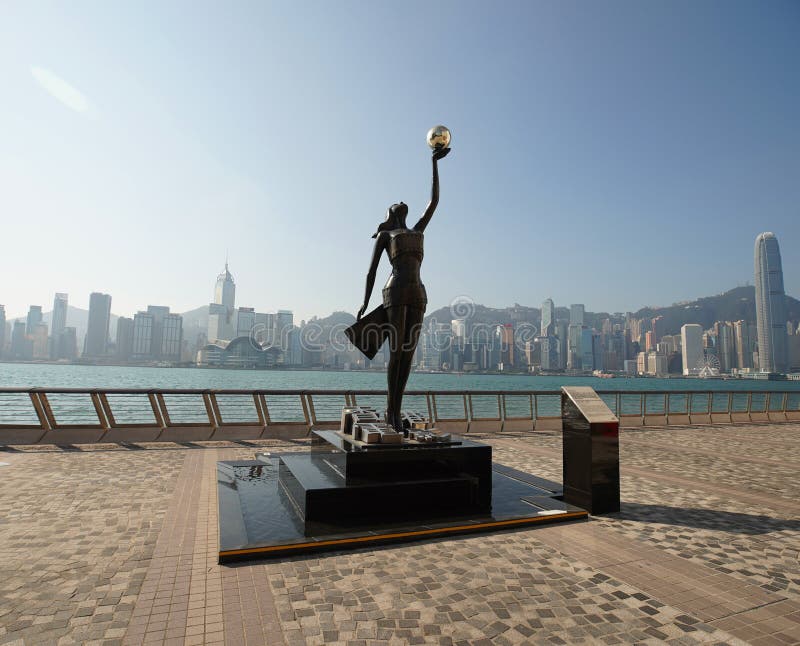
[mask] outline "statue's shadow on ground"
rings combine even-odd
[[[609,515],[613,519],[652,522],[701,529],[724,532],[729,534],[758,535],[782,531],[800,531],[800,520],[794,520],[775,518],[770,516],[749,514],[708,509],[671,507],[663,505],[623,502],[620,512]]]

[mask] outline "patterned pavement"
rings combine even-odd
[[[800,424],[753,425],[627,429],[621,433],[622,512],[584,522],[363,550],[225,566],[217,565],[216,460],[250,458],[258,447],[305,450],[302,442],[199,443],[189,448],[181,445],[97,446],[66,450],[55,447],[22,447],[0,452],[0,503],[0,644],[366,644],[504,644],[649,643],[800,644]],[[498,462],[551,479],[561,480],[560,435],[542,432],[524,435],[486,435]]]

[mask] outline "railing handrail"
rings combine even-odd
[[[387,390],[354,388],[344,389],[216,389],[211,388],[199,389],[167,388],[109,388],[91,387],[87,388],[37,387],[0,387],[0,394],[9,393],[97,394],[192,394],[249,395],[253,394],[276,395],[344,395],[352,393],[368,395],[385,395]],[[720,395],[725,394],[795,394],[800,393],[800,389],[789,390],[783,389],[757,390],[699,390],[689,389],[667,390],[594,390],[598,395],[649,395],[658,396],[666,394]],[[501,395],[560,395],[561,390],[485,390],[463,389],[430,389],[426,390],[406,390],[404,395],[421,396],[430,394],[447,395],[496,396]]]
[[[375,389],[225,389],[0,387],[0,444],[62,441],[72,432],[79,442],[99,442],[111,437],[124,442],[135,435],[160,440],[190,436],[197,439],[265,437],[272,432],[292,432],[337,426],[342,407],[369,404],[382,408],[387,391]],[[638,425],[751,421],[787,421],[800,419],[800,390],[598,390],[618,417]],[[503,431],[513,426],[524,429],[560,428],[560,390],[412,390],[406,391],[408,408],[417,408],[433,422],[461,433],[478,428]]]

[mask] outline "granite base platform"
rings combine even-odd
[[[323,550],[352,548],[475,532],[495,531],[538,524],[587,518],[587,511],[562,502],[562,488],[559,484],[491,462],[491,446],[462,438],[446,446],[425,445],[388,447],[362,447],[333,431],[314,431],[310,453],[258,453],[255,460],[218,462],[219,562],[287,556]]]

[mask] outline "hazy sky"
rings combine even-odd
[[[390,204],[402,200],[410,204],[412,224],[430,197],[430,161],[424,133],[438,122],[451,127],[453,153],[441,163],[441,204],[426,234],[425,280],[432,310],[463,294],[489,306],[583,302],[589,310],[621,311],[713,294],[752,280],[755,235],[771,229],[780,240],[787,293],[800,296],[800,7],[798,2],[367,2],[20,2],[0,3],[0,271],[0,299],[10,316],[23,315],[31,302],[50,309],[55,291],[68,291],[71,304],[86,308],[90,291],[109,292],[114,313],[128,315],[153,303],[183,311],[209,302],[227,251],[237,286],[237,303],[262,310],[293,309],[297,318],[359,308],[373,241],[369,238]],[[371,304],[376,304],[389,267],[384,259]]]

